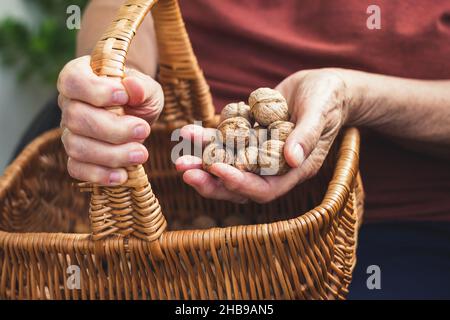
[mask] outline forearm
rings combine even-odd
[[[91,0],[83,15],[82,24],[81,28],[78,34],[77,45],[77,56],[89,55],[93,49],[96,43],[114,19],[123,0]],[[127,55],[127,67],[131,67],[151,76],[154,77],[157,69],[157,51],[156,38],[153,26],[153,21],[150,13],[144,20],[131,44],[130,49]]]
[[[407,79],[373,74],[350,70],[339,70],[346,83],[349,93],[348,98],[349,113],[347,124],[371,128],[385,134],[402,139],[446,147],[450,146],[450,80],[431,81]]]

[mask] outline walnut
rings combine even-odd
[[[225,120],[219,124],[217,133],[219,141],[223,144],[229,148],[233,148],[237,147],[238,149],[244,147],[248,146],[250,134],[251,125],[249,121],[242,117],[233,117]]]
[[[242,102],[235,103],[231,103],[227,105],[223,108],[221,113],[220,120],[221,122],[229,118],[236,117],[242,117],[251,122],[250,106],[241,101]]]
[[[246,171],[254,173],[258,173],[259,169],[258,162],[258,148],[254,146],[248,146],[250,147],[240,149],[237,153],[237,155],[235,159],[235,164],[234,164],[236,168],[242,171]]]
[[[182,230],[186,228],[186,225],[182,223],[182,221],[178,219],[171,219],[170,224],[170,230]]]
[[[233,152],[214,142],[212,142],[204,149],[203,154],[203,170],[209,171],[210,167],[215,163],[224,163],[232,165],[234,162],[234,156]]]
[[[227,216],[223,221],[222,225],[226,227],[231,226],[235,226],[246,225],[250,224],[249,220],[243,215],[230,215],[232,216]]]
[[[295,126],[294,124],[288,121],[277,121],[269,125],[268,129],[270,133],[270,139],[278,140],[283,141],[285,142],[290,133],[292,132]]]
[[[287,103],[284,97],[278,91],[268,88],[259,88],[251,93],[249,97],[249,103],[251,110],[252,116],[256,122],[263,126],[267,126],[276,121],[289,121],[289,113]]]
[[[270,134],[268,129],[260,126],[258,126],[251,129],[250,134],[249,142],[249,146],[253,146],[258,147],[262,145],[265,141],[269,139]]]
[[[217,225],[216,221],[212,218],[208,216],[204,215],[203,215],[196,217],[192,222],[192,226],[193,228],[204,229],[212,228],[217,226]]]
[[[260,175],[281,175],[287,172],[290,168],[287,164],[284,157],[283,150],[285,142],[276,140],[269,140],[264,142],[259,149],[258,159],[258,163],[260,167]]]

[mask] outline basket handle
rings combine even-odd
[[[127,0],[120,8],[115,18],[95,46],[91,55],[91,66],[94,72],[100,76],[107,76],[122,79],[125,75],[124,70],[128,50],[138,28],[150,10],[159,0]]]
[[[158,80],[163,89],[165,97],[165,106],[158,121],[170,129],[178,128],[195,120],[201,120],[205,126],[213,126],[217,124],[217,120],[210,90],[203,73],[199,66],[190,41],[181,13],[178,0],[162,0],[153,8],[158,0],[127,0],[121,7],[115,19],[96,46],[92,54],[91,61],[92,68],[97,74],[115,77],[123,77],[127,51],[137,29],[151,9],[154,20],[154,24],[157,41],[159,60]]]
[[[110,187],[87,183],[80,184],[83,190],[92,192],[90,206],[90,212],[91,228],[93,240],[101,240],[111,235],[134,236],[154,243],[152,247],[159,248],[157,252],[161,253],[158,240],[166,228],[167,223],[162,213],[159,201],[153,193],[148,178],[142,165],[127,167],[128,181],[121,186]],[[138,27],[157,0],[134,0],[125,2],[120,9],[117,17],[97,43],[91,55],[91,66],[94,72],[100,76],[116,77],[119,82],[124,76],[124,67],[128,49]],[[112,112],[120,115],[124,114],[124,109],[120,106],[107,108]]]

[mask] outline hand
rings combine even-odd
[[[201,170],[202,159],[192,156],[182,156],[177,160],[176,165],[178,171],[184,172],[183,177],[184,181],[193,187],[204,197],[243,203],[250,199],[259,203],[269,202],[281,196],[298,184],[315,175],[320,168],[332,144],[340,129],[346,122],[348,113],[346,84],[340,76],[338,71],[333,69],[319,69],[321,70],[302,71],[292,75],[279,84],[276,89],[280,91],[286,98],[289,106],[292,122],[296,124],[295,128],[286,141],[284,153],[287,162],[292,168],[288,173],[282,176],[260,176],[246,172],[242,172],[232,166],[220,163],[214,164],[211,168],[211,174]],[[203,139],[204,143],[210,142],[210,136],[214,134],[214,129],[205,129],[198,126],[188,125],[181,130],[181,137],[188,139]]]
[[[68,63],[60,73],[57,86],[59,92],[58,103],[62,111],[61,127],[63,128],[62,140],[66,151],[69,157],[67,165],[69,174],[74,178],[104,185],[118,185],[126,182],[128,177],[124,167],[144,163],[148,157],[148,151],[142,144],[150,133],[150,126],[158,117],[162,109],[164,101],[164,96],[160,85],[150,77],[134,70],[127,70],[125,78],[121,81],[114,79],[95,75],[90,66],[90,56],[84,56]],[[102,108],[109,106],[125,106],[126,115],[119,116]]]

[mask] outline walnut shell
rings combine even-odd
[[[217,226],[217,222],[212,218],[210,216],[202,215],[195,218],[194,219],[191,224],[193,228],[204,229],[212,228]]]
[[[186,228],[186,225],[183,224],[181,220],[177,219],[171,219],[170,224],[169,223],[170,230],[182,230]]]
[[[249,146],[259,147],[263,143],[268,140],[270,136],[270,132],[267,128],[260,126],[259,126],[252,128],[250,131]]]
[[[276,121],[289,121],[289,113],[287,103],[284,97],[278,91],[268,88],[259,88],[251,93],[249,97],[249,103],[251,110],[251,114],[254,120],[263,126],[267,126]]]
[[[232,216],[227,216],[223,221],[222,225],[226,227],[231,226],[235,226],[246,225],[250,224],[249,220],[245,217],[242,215],[230,215]]]
[[[220,123],[217,129],[218,130],[217,135],[218,140],[228,148],[233,149],[237,147],[239,149],[248,146],[250,134],[251,125],[249,121],[242,117],[233,117],[227,119]]]
[[[234,164],[236,168],[242,171],[246,171],[254,173],[258,173],[259,169],[258,162],[258,148],[254,146],[248,146],[250,147],[240,149],[237,154],[236,158],[235,159],[235,164]]]
[[[277,140],[268,140],[262,144],[262,145],[259,149],[258,159],[258,163],[260,168],[260,175],[281,175],[287,172],[290,168],[287,164],[283,152],[285,142]]]
[[[202,165],[204,170],[209,171],[210,167],[215,163],[224,163],[232,165],[234,162],[234,156],[233,152],[214,142],[212,142],[204,149],[203,154],[203,163]]]
[[[292,132],[295,126],[292,122],[286,121],[277,121],[269,125],[268,129],[270,132],[270,139],[278,140],[283,141],[285,142],[290,133]]]
[[[242,102],[235,103],[231,103],[227,105],[222,109],[220,119],[221,122],[227,119],[235,117],[242,117],[249,121],[250,122],[252,121],[250,111],[250,106],[241,101]]]

